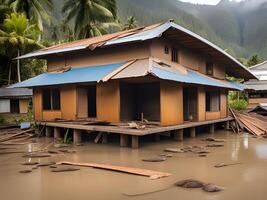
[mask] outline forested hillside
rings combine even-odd
[[[230,53],[237,57],[248,57],[252,54],[258,53],[263,58],[267,59],[267,0],[247,0],[240,2],[234,2],[227,0],[222,0],[218,5],[197,5],[188,3],[184,3],[177,0],[151,0],[147,1],[141,0],[118,0],[119,14],[123,20],[130,15],[135,16],[140,24],[140,25],[144,25],[172,18],[179,24],[206,38],[225,49]]]

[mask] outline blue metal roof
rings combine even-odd
[[[152,67],[151,70],[152,75],[153,75],[161,79],[175,81],[183,83],[196,84],[206,85],[210,86],[226,88],[237,90],[243,90],[244,88],[240,86],[242,85],[231,81],[219,80],[212,78],[189,69],[187,70],[187,74],[184,74],[176,72],[176,73],[160,68],[156,67]]]
[[[62,84],[80,83],[91,82],[97,82],[118,68],[125,64],[126,63],[117,63],[115,64],[111,64],[96,66],[73,68],[70,70],[65,72],[57,73],[56,72],[50,73],[45,73],[29,79],[19,83],[17,83],[9,87],[10,88],[34,87],[39,86],[59,85]]]

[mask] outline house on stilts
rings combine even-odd
[[[42,125],[46,125],[46,134],[54,133],[54,137],[59,137],[62,130],[67,128],[73,130],[73,142],[80,142],[82,131],[92,132],[96,130],[105,142],[109,133],[120,134],[120,146],[127,146],[130,141],[133,148],[138,147],[138,141],[139,137],[150,134],[156,135],[170,130],[176,140],[182,140],[183,134],[183,129],[190,129],[191,136],[195,136],[196,126],[209,125],[213,131],[214,124],[228,122],[227,95],[229,90],[243,90],[241,85],[226,79],[226,75],[246,79],[256,78],[245,67],[224,51],[210,42],[171,21],[160,23],[149,26],[66,43],[53,46],[21,56],[17,59],[34,58],[47,59],[48,72],[14,85],[11,87],[20,87],[33,88],[33,103],[35,120]],[[124,125],[132,121],[142,121],[147,123],[146,128],[134,129]],[[97,126],[93,121],[100,122]]]

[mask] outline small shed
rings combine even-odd
[[[0,114],[26,114],[28,111],[28,107],[30,100],[32,97],[32,91],[31,89],[23,88],[0,88]]]

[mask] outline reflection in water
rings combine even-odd
[[[249,147],[249,139],[246,135],[243,139],[243,145],[244,149],[248,149]]]
[[[267,159],[267,144],[257,144],[255,147],[257,157],[260,159]]]

